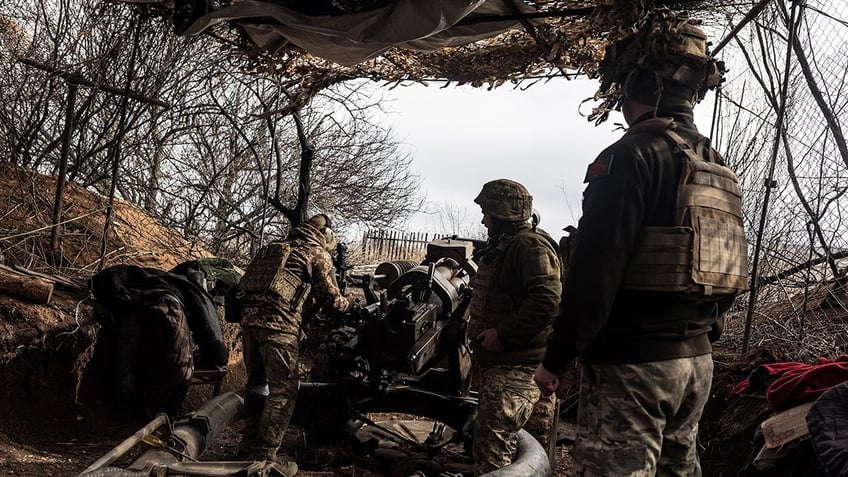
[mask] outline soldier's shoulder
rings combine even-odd
[[[545,249],[552,249],[555,253],[554,246],[554,242],[551,236],[543,230],[539,229],[533,230],[532,229],[516,235],[513,239],[513,242],[521,248],[534,250]]]

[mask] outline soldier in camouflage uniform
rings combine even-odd
[[[562,309],[553,326],[545,355],[534,376],[543,394],[562,393],[567,385],[562,374],[575,357],[580,357],[580,382],[577,437],[572,452],[581,476],[699,476],[701,472],[696,445],[699,421],[710,390],[713,368],[711,342],[720,335],[723,314],[747,283],[747,257],[737,179],[694,125],[693,108],[709,89],[720,84],[723,66],[707,54],[705,33],[690,20],[661,8],[648,14],[633,32],[608,47],[601,68],[601,97],[606,99],[600,122],[610,109],[620,107],[630,127],[624,137],[603,151],[588,168],[579,232],[564,288]]]
[[[267,383],[269,392],[260,419],[256,422],[249,422],[241,450],[254,443],[257,435],[261,453],[257,458],[278,462],[286,475],[291,476],[298,471],[295,463],[277,454],[294,408],[298,387],[298,372],[297,367],[302,308],[309,294],[324,308],[344,312],[350,308],[352,299],[341,295],[335,280],[332,260],[328,251],[334,248],[335,240],[326,215],[319,214],[292,229],[285,241],[273,242],[261,250],[248,266],[239,286],[244,294],[242,298],[243,353],[247,372],[247,387],[252,390]]]
[[[486,183],[475,200],[480,206],[489,236],[487,247],[476,257],[479,268],[472,280],[471,316],[469,326],[479,397],[472,448],[475,475],[480,475],[510,464],[516,449],[516,435],[527,421],[540,394],[533,381],[534,366],[542,357],[551,321],[556,314],[561,292],[560,265],[555,243],[547,234],[531,225],[532,198],[524,186],[511,180],[501,179]]]

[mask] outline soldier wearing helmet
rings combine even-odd
[[[720,335],[723,314],[747,283],[747,261],[738,180],[694,125],[693,108],[707,90],[720,84],[723,66],[708,55],[706,36],[694,21],[664,8],[649,12],[633,32],[608,46],[601,67],[601,85],[598,95],[604,101],[591,117],[601,123],[612,109],[620,109],[630,127],[621,139],[604,150],[588,168],[581,220],[563,293],[563,302],[535,379],[543,394],[562,393],[571,385],[560,379],[574,359],[579,357],[580,381],[577,439],[572,452],[581,475],[701,475],[696,443],[698,423],[709,394],[713,369],[711,342]]]
[[[532,197],[524,186],[512,180],[500,179],[486,183],[474,201],[480,206],[489,237],[486,247],[477,254],[478,270],[471,282],[472,294],[470,309],[469,335],[472,340],[472,355],[479,394],[478,409],[474,422],[473,455],[475,475],[480,475],[510,464],[516,448],[515,436],[526,423],[540,394],[533,380],[534,367],[542,357],[551,321],[556,314],[561,294],[560,265],[555,243],[547,234],[531,223]]]
[[[261,460],[276,461],[287,476],[297,473],[297,464],[285,456],[278,456],[277,452],[293,412],[298,386],[297,364],[303,306],[310,297],[326,309],[344,312],[350,308],[353,297],[341,295],[335,279],[330,251],[336,243],[329,216],[318,214],[292,229],[286,239],[269,243],[253,258],[239,284],[242,295],[243,356],[247,370],[247,389],[261,389],[267,383],[268,393],[261,417],[248,419],[245,434],[240,446],[240,452]]]

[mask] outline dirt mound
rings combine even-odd
[[[120,199],[114,199],[112,221],[105,245],[102,240],[109,199],[70,181],[65,188],[61,207],[58,251],[51,250],[50,243],[56,186],[55,178],[37,174],[9,164],[0,164],[0,174],[4,179],[0,184],[0,249],[6,265],[16,265],[44,273],[63,275],[82,281],[96,273],[103,260],[104,268],[116,264],[127,264],[167,270],[186,260],[212,255],[194,243],[190,242],[134,205]]]
[[[102,267],[124,264],[168,270],[182,262],[211,255],[133,205],[119,199],[115,199],[111,225],[106,242],[102,241],[108,199],[73,183],[68,183],[62,200],[60,233],[57,250],[50,248],[56,180],[7,164],[0,164],[0,262],[4,267],[24,269],[57,279],[50,304],[36,303],[0,289],[0,466],[11,475],[67,475],[81,470],[80,463],[93,461],[108,450],[116,441],[132,433],[137,423],[108,404],[102,389],[102,377],[93,366],[102,322],[110,318],[89,297],[87,280]],[[232,343],[236,332],[232,325],[223,328],[225,335]]]

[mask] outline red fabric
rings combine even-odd
[[[773,380],[766,389],[766,396],[769,407],[774,410],[785,409],[802,403],[814,401],[824,392],[836,385],[848,380],[848,355],[841,355],[835,359],[819,358],[815,364],[808,364],[796,362],[784,362],[761,365],[754,373],[765,373],[769,380]],[[751,379],[740,382],[728,395],[728,399],[735,397],[749,388]]]
[[[841,355],[835,359],[819,358],[816,364],[810,365],[799,363],[777,363],[766,366],[770,374],[780,374],[778,378],[767,388],[766,395],[769,406],[773,409],[782,409],[802,403],[813,401],[826,391],[836,385],[848,380],[848,355]]]
[[[739,397],[742,393],[746,391],[749,385],[749,379],[744,379],[735,386],[728,395],[726,400],[731,400]]]

